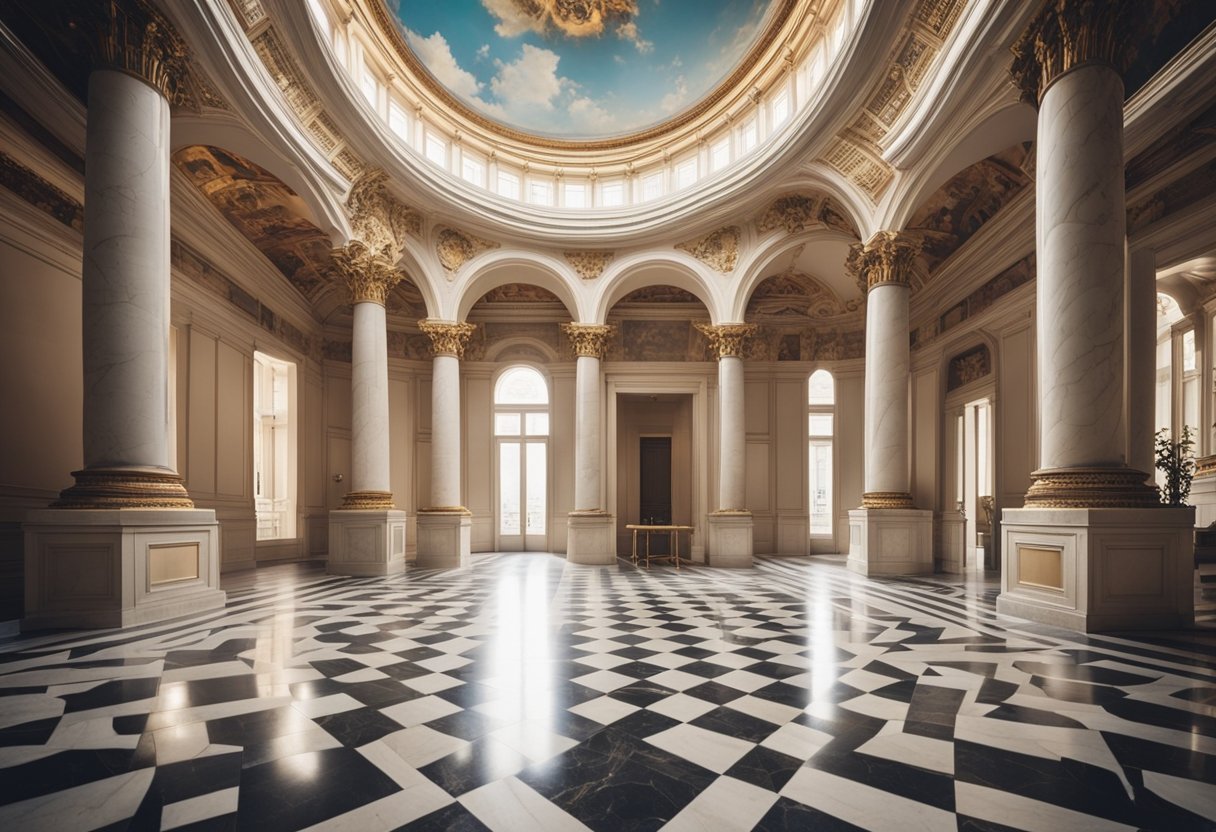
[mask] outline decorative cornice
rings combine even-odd
[[[427,319],[420,321],[418,325],[421,332],[428,336],[432,343],[432,351],[435,356],[446,355],[462,358],[469,339],[476,329],[476,325],[465,322],[448,322]]]
[[[617,329],[611,325],[605,325],[566,323],[561,325],[562,331],[569,337],[577,356],[587,356],[599,359],[603,358],[606,351],[608,342]]]
[[[390,510],[395,508],[392,493],[387,491],[352,491],[344,495],[341,510]]]
[[[743,358],[746,340],[756,334],[758,327],[753,324],[733,324],[713,325],[700,322],[694,322],[694,326],[709,342],[710,346],[715,352],[718,359],[729,357]]]
[[[485,251],[498,248],[498,243],[482,239],[450,227],[440,227],[436,241],[436,251],[440,263],[448,274],[448,278],[452,279],[457,271],[468,261]]]
[[[863,492],[862,508],[871,509],[912,509],[914,505],[911,495],[906,492]]]
[[[1158,4],[1150,0],[1049,0],[1011,48],[1014,58],[1010,70],[1014,82],[1022,92],[1022,100],[1037,106],[1048,86],[1057,78],[1075,67],[1090,63],[1105,63],[1122,74],[1136,57],[1140,42],[1148,35],[1151,17]]]
[[[914,277],[914,262],[921,249],[921,239],[903,232],[889,231],[879,231],[865,244],[852,244],[845,267],[858,278],[859,285],[866,291],[878,286],[887,284],[910,287]]]
[[[562,253],[582,280],[593,280],[599,277],[614,258],[616,252],[608,251],[566,251]]]
[[[173,508],[193,508],[194,504],[187,493],[181,475],[168,470],[145,468],[119,468],[111,469],[93,468],[72,472],[76,484],[61,492],[51,507],[70,509]]]
[[[1141,508],[1161,506],[1158,489],[1145,483],[1149,476],[1144,472],[1128,468],[1079,468],[1042,469],[1032,472],[1033,483],[1027,493],[1024,504],[1028,508]]]
[[[360,241],[352,241],[343,247],[332,251],[331,256],[333,271],[349,290],[352,303],[371,302],[384,306],[392,289],[404,277],[387,258],[376,254]]]
[[[740,227],[731,225],[718,229],[703,237],[677,244],[675,248],[686,252],[720,273],[729,273],[733,271],[737,263],[739,251]]]
[[[96,68],[114,69],[140,78],[159,91],[171,102],[177,103],[190,69],[185,43],[159,11],[143,0],[94,0],[84,3],[75,3],[66,24],[89,38]]]

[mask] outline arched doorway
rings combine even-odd
[[[548,547],[549,506],[548,481],[549,462],[548,443],[550,430],[549,391],[545,377],[535,368],[525,365],[507,367],[499,376],[494,387],[494,413],[493,417],[496,467],[496,548],[501,551],[545,551]]]

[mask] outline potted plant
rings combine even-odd
[[[1155,434],[1156,467],[1162,472],[1165,481],[1161,489],[1161,499],[1164,504],[1174,507],[1180,507],[1186,505],[1194,475],[1194,461],[1193,450],[1194,446],[1193,431],[1189,425],[1184,425],[1181,432],[1181,438],[1177,441],[1171,440],[1169,429],[1163,428]]]

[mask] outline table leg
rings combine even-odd
[[[638,562],[637,540],[638,534],[638,530],[634,529],[632,532],[632,546],[631,561],[636,566]]]
[[[677,570],[680,570],[679,542],[679,532],[673,530],[671,534],[672,542],[672,550],[674,553],[675,565]]]

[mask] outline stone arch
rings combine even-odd
[[[604,323],[612,306],[634,290],[656,285],[670,285],[690,293],[704,304],[714,323],[724,322],[721,312],[723,306],[714,289],[705,278],[702,270],[693,265],[694,260],[677,252],[647,252],[615,262],[602,278],[592,305],[593,315],[586,323]]]

